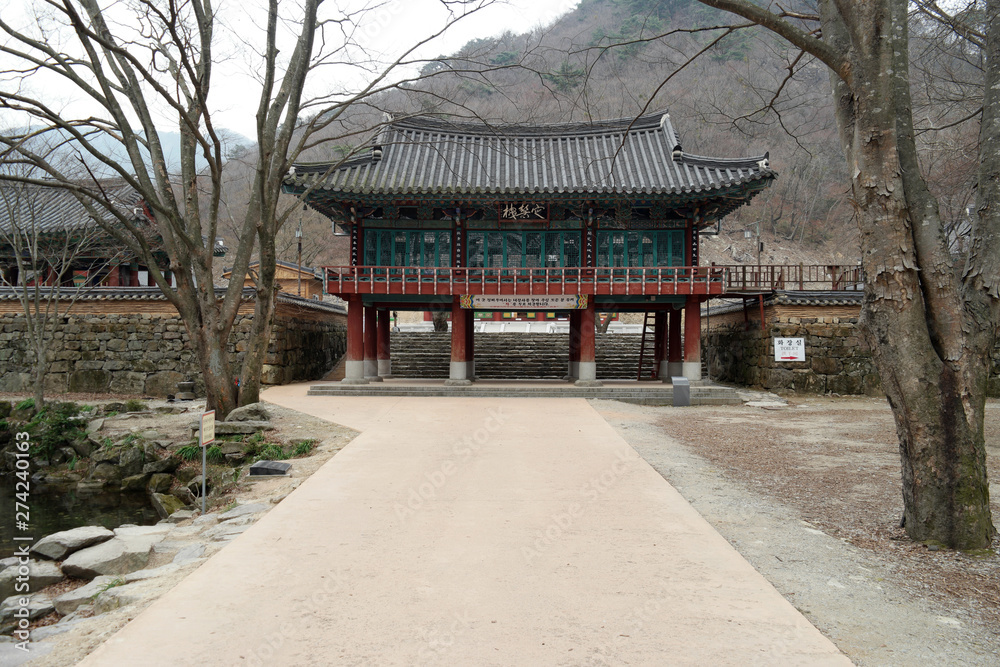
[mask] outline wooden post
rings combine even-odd
[[[657,311],[654,315],[654,360],[657,377],[662,380],[669,379],[668,367],[666,358],[667,344],[667,313],[664,311]]]
[[[468,320],[461,306],[460,296],[455,295],[452,302],[451,357],[449,379],[444,383],[448,386],[463,386],[470,385],[471,381],[468,376],[467,340],[466,333]]]
[[[569,317],[569,341],[568,370],[567,381],[572,382],[579,378],[580,344],[580,335],[581,311],[577,310],[571,310]]]
[[[578,378],[575,384],[579,386],[602,386],[596,377],[596,357],[595,353],[596,337],[596,329],[595,324],[596,312],[594,295],[589,295],[587,307],[580,312],[580,322]]]
[[[377,309],[377,371],[379,378],[392,378],[391,367],[390,332],[390,313],[388,309]]]
[[[375,306],[366,306],[364,310],[364,376],[371,381],[378,381],[382,380],[378,377],[377,348],[377,318]]]
[[[668,313],[668,336],[667,365],[668,377],[679,376],[683,375],[682,333],[682,311],[678,309],[671,309]]]
[[[690,295],[685,306],[684,319],[684,349],[683,376],[692,381],[701,380],[700,336],[701,332],[700,303],[698,298]]]
[[[368,384],[364,376],[364,322],[363,305],[360,295],[349,295],[348,300],[347,347],[345,365],[345,375],[343,382],[347,384]]]
[[[474,346],[475,330],[474,332],[475,319],[474,315],[475,311],[471,309],[464,310],[466,317],[466,347],[467,369],[467,379],[473,382],[476,378],[475,373],[475,359]]]

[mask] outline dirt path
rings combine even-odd
[[[607,401],[592,401],[599,413],[718,530],[805,615],[859,665],[943,664],[954,665],[997,664],[1000,648],[1000,557],[995,552],[979,559],[911,544],[898,526],[901,509],[898,454],[891,414],[883,400],[805,398],[791,400],[788,407],[648,408]],[[988,406],[989,462],[992,480],[1000,478],[1000,401]],[[994,518],[1000,516],[997,484],[992,485]]]

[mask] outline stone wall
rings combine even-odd
[[[50,365],[45,381],[47,393],[81,392],[160,396],[177,393],[177,382],[187,379],[196,381],[196,393],[204,395],[200,369],[183,322],[176,313],[168,310],[160,313],[83,312],[65,317],[49,345]],[[346,317],[341,313],[279,303],[269,349],[262,375],[263,384],[276,384],[321,378],[346,350]],[[31,390],[34,355],[25,337],[26,323],[22,313],[2,313],[0,317],[0,391],[26,392]],[[237,316],[229,343],[234,372],[238,372],[252,323],[251,304]],[[105,308],[125,311],[131,307],[127,301],[107,303]]]
[[[703,357],[707,354],[711,379],[780,392],[829,393],[883,396],[880,380],[871,357],[871,352],[857,328],[857,309],[766,306],[765,311],[765,328],[761,329],[759,316],[744,324],[743,315],[711,318],[710,329],[703,331]],[[773,342],[774,337],[801,337],[805,339],[806,362],[775,362]],[[988,396],[1000,398],[1000,346],[994,352]]]

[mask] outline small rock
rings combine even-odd
[[[218,514],[212,513],[200,516],[192,521],[192,525],[197,526],[214,525],[219,523]]]
[[[272,419],[271,412],[260,402],[250,404],[237,408],[230,412],[225,421],[227,422],[256,421],[267,422]]]
[[[115,534],[106,528],[98,526],[88,526],[55,533],[43,538],[31,548],[31,553],[47,559],[56,560],[61,560],[70,554],[81,549],[95,545],[113,538]]]
[[[253,503],[251,504],[241,505],[221,514],[219,517],[220,521],[228,521],[228,520],[252,514],[263,512],[269,509],[267,505],[259,503]]]
[[[180,482],[185,485],[197,476],[197,471],[193,468],[184,468],[176,470],[175,475]]]
[[[98,418],[92,420],[88,422],[86,428],[86,432],[91,433],[99,431],[103,428],[105,422],[105,418]]]
[[[94,446],[89,439],[79,438],[70,442],[70,445],[76,454],[81,458],[87,458],[91,456]]]
[[[145,430],[140,433],[140,437],[148,441],[153,441],[162,438],[162,434],[155,430]]]

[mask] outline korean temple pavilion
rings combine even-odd
[[[766,155],[735,159],[698,156],[685,152],[667,113],[628,119],[568,124],[516,125],[452,122],[421,116],[394,119],[383,127],[364,152],[339,163],[295,164],[286,176],[284,188],[332,220],[334,229],[350,236],[350,266],[325,267],[326,290],[348,303],[347,355],[344,382],[361,384],[389,374],[389,314],[391,310],[451,310],[451,356],[449,384],[468,384],[474,377],[474,313],[494,311],[553,311],[569,319],[568,379],[582,385],[597,385],[595,354],[596,312],[653,312],[656,364],[662,379],[682,375],[692,380],[701,379],[700,302],[724,292],[721,269],[699,266],[699,234],[754,197],[775,179]]]

